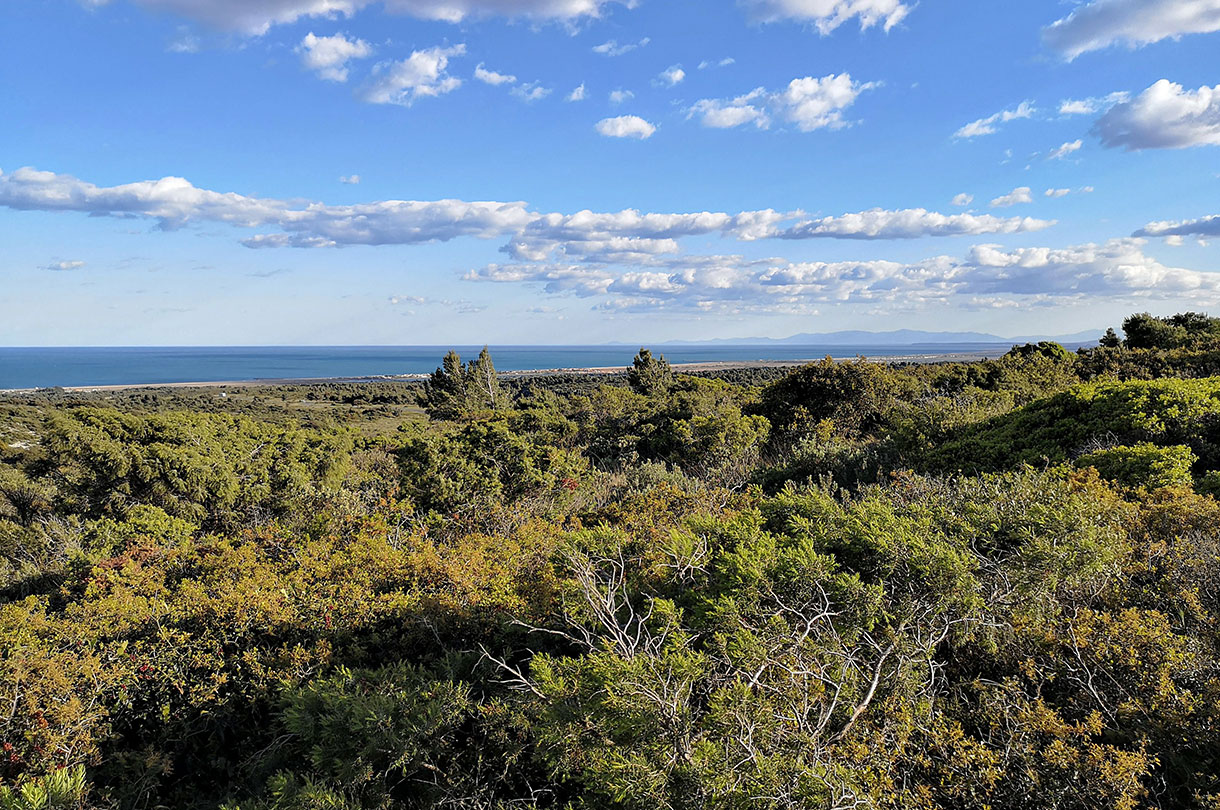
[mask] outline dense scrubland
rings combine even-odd
[[[1169,318],[1135,315],[1098,347],[1071,354],[1056,344],[1022,346],[997,361],[900,367],[858,362],[685,377],[644,350],[621,379],[539,378],[504,384],[486,354],[466,363],[451,354],[424,387],[392,385],[76,394],[49,392],[0,399],[0,808],[218,808],[248,810],[415,808],[1164,808],[1220,806],[1220,321],[1189,313]]]

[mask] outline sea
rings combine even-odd
[[[361,380],[430,373],[436,369],[450,346],[364,346],[258,347],[0,347],[0,390],[179,383],[296,380]],[[704,363],[803,362],[831,356],[838,358],[957,354],[994,357],[1007,351],[1012,344],[966,344],[956,343],[891,346],[797,345],[694,345],[657,346],[652,350],[673,364]],[[495,367],[501,372],[614,367],[628,367],[639,347],[623,345],[588,346],[490,346]],[[482,346],[453,347],[466,359],[474,359]]]

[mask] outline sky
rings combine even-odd
[[[1132,312],[1208,311],[1220,301],[1220,0],[238,0],[6,0],[0,7],[0,345],[312,345],[577,344],[788,335],[849,329],[1065,334],[1115,325]]]

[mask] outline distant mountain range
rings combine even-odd
[[[1015,344],[1034,343],[1048,340],[1066,344],[1084,344],[1096,341],[1103,335],[1103,329],[1085,331],[1069,335],[1004,337],[992,334],[976,332],[937,332],[914,330],[900,330],[885,332],[878,332],[854,330],[825,333],[803,333],[780,339],[759,337],[718,339],[698,341],[670,341],[656,345],[694,346],[701,345],[799,345],[822,346],[905,346],[963,344]]]

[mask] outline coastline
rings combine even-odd
[[[0,394],[29,394],[51,390],[61,390],[74,393],[101,393],[141,389],[248,388],[275,386],[293,386],[388,383],[416,383],[427,379],[430,374],[417,374],[361,376],[355,377],[281,378],[110,384],[43,388],[0,389]],[[1007,351],[997,349],[942,353],[918,353],[870,357],[865,355],[842,356],[826,355],[836,362],[850,362],[858,359],[878,364],[927,364],[977,361],[1002,357]],[[674,371],[690,373],[759,368],[797,368],[812,362],[818,362],[823,358],[813,357],[799,360],[757,361],[716,361],[672,364]],[[507,379],[568,375],[611,376],[626,372],[626,366],[558,368],[506,371],[499,372],[500,378]]]

